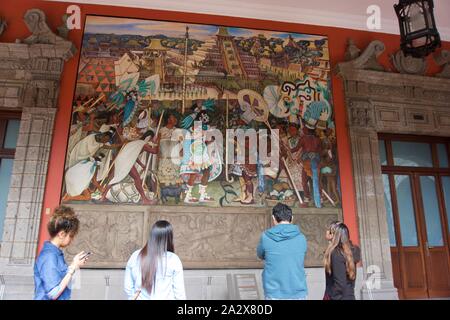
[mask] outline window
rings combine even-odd
[[[6,210],[7,201],[9,190],[10,181],[12,173],[15,150],[16,147],[20,124],[20,113],[12,112],[0,112],[0,241],[2,240],[3,232],[3,226]]]
[[[447,170],[450,168],[449,161],[449,153],[450,147],[448,138],[438,137],[414,136],[408,136],[385,134],[379,134],[379,153],[381,165],[387,168],[391,167],[419,168],[426,170]]]

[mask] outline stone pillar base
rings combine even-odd
[[[375,289],[369,290],[365,285],[361,288],[360,292],[361,296],[361,300],[397,300],[399,299],[398,294],[398,290],[394,286],[392,281],[388,281],[386,280],[381,282],[381,286],[379,289]]]

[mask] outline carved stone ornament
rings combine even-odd
[[[450,51],[444,50],[442,50],[438,55],[434,57],[435,60],[438,65],[443,67],[442,71],[440,73],[436,74],[437,77],[450,79]]]
[[[415,58],[411,56],[405,56],[402,50],[398,50],[395,55],[391,55],[391,60],[395,68],[398,72],[402,74],[423,75],[425,74],[428,66],[427,63],[426,58]]]
[[[355,44],[353,39],[349,38],[347,44],[347,49],[345,55],[345,61],[350,61],[355,59],[359,57],[361,52],[361,51]]]
[[[67,25],[67,21],[69,17],[69,15],[68,14],[64,14],[62,18],[62,22],[63,22],[58,28],[57,26],[58,34],[59,36],[65,39],[68,39],[68,34],[70,30],[68,29]]]
[[[348,48],[346,54],[346,58],[357,57],[353,59],[353,60],[341,63],[342,68],[350,67],[348,68],[358,69],[380,71],[386,71],[384,67],[378,62],[377,58],[383,53],[385,49],[385,45],[380,41],[376,40],[370,43],[361,55],[359,55],[358,49],[354,43],[353,40],[349,39],[348,44]]]
[[[4,20],[4,19],[0,17],[0,35],[4,32],[7,26],[6,20]]]
[[[349,104],[349,121],[351,126],[355,127],[366,128],[370,128],[374,126],[374,117],[372,109],[373,109],[371,103],[368,101],[351,100]]]
[[[30,44],[56,44],[61,41],[65,41],[64,39],[54,34],[48,26],[46,21],[46,17],[43,11],[36,9],[31,9],[26,12],[24,16],[24,20],[28,28],[33,34],[27,38],[23,40],[23,43]]]

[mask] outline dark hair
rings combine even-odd
[[[352,245],[350,241],[349,230],[347,226],[343,223],[334,222],[330,227],[330,231],[332,234],[333,238],[330,242],[325,252],[324,257],[324,264],[326,272],[331,275],[332,271],[331,256],[334,250],[339,250],[345,259],[346,268],[346,272],[348,277],[352,281],[356,279],[356,265],[352,250]]]
[[[272,214],[278,223],[282,222],[283,221],[288,222],[292,222],[292,211],[287,205],[280,203],[279,203],[273,208],[272,213]]]
[[[74,210],[70,207],[64,206],[58,206],[55,210],[50,220],[47,225],[47,228],[51,238],[56,237],[59,232],[63,231],[71,235],[71,236],[75,236],[78,232],[79,228],[79,221],[75,214]]]
[[[171,224],[167,221],[156,221],[152,227],[149,238],[146,244],[139,254],[140,258],[142,279],[141,278],[142,286],[150,295],[154,287],[157,269],[167,252],[174,252],[173,235],[173,229]]]
[[[176,118],[178,120],[177,116],[176,116],[175,112],[171,111],[169,111],[165,113],[163,119],[163,124],[166,125],[167,125],[168,122],[170,117],[172,116]]]
[[[152,139],[155,135],[155,133],[151,130],[146,131],[141,137],[140,140],[145,140],[145,137],[146,139],[149,135]]]

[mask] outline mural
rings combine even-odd
[[[83,41],[67,151],[62,203],[121,203],[153,205],[250,206],[271,206],[280,201],[295,207],[340,207],[340,197],[338,160],[330,83],[330,67],[327,37],[321,36],[217,26],[94,16],[87,16]],[[196,133],[194,126],[199,122],[204,133],[215,128],[227,137],[227,129],[241,129],[243,133],[253,129],[268,140],[276,135],[279,140],[279,149],[269,148],[269,152],[278,152],[280,161],[277,165],[262,163],[259,156],[260,143],[236,139],[224,146],[246,151],[245,162],[233,163],[216,139]],[[257,162],[248,161],[250,155],[256,155]],[[202,161],[193,161],[199,155]]]

